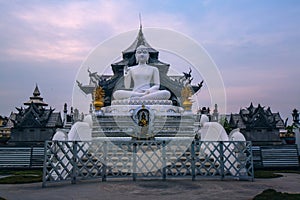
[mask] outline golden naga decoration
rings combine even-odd
[[[93,95],[93,104],[95,108],[96,111],[99,111],[101,108],[102,107],[104,106],[104,100],[105,92],[101,86],[99,86],[95,88]]]
[[[184,110],[189,111],[191,110],[192,104],[191,97],[193,94],[190,86],[186,85],[188,86],[186,86],[182,89],[181,94]]]

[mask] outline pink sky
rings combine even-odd
[[[241,107],[247,106],[252,102],[256,105],[260,103],[265,106],[270,106],[273,112],[280,112],[283,118],[289,117],[293,108],[300,108],[300,92],[297,82],[300,71],[298,66],[300,54],[300,29],[299,25],[300,5],[299,1],[243,1],[243,3],[234,1],[173,1],[129,1],[115,1],[40,1],[13,2],[5,1],[0,2],[1,17],[0,48],[1,81],[0,88],[0,115],[7,115],[17,107],[21,106],[31,96],[36,83],[39,85],[42,95],[48,103],[58,111],[62,111],[64,102],[71,103],[72,91],[77,71],[85,58],[98,44],[120,33],[138,28],[139,24],[138,16],[141,12],[144,27],[158,27],[171,29],[182,33],[192,38],[203,46],[208,52],[218,67],[223,78],[227,94],[227,113],[238,112]]]

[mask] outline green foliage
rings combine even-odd
[[[0,175],[6,175],[8,176],[0,179],[0,184],[17,184],[26,183],[41,182],[42,180],[42,170],[0,170]]]
[[[223,127],[224,125],[224,124],[226,117],[225,116],[221,116],[219,122]]]
[[[295,124],[293,124],[288,126],[287,125],[286,129],[288,132],[289,133],[293,133],[295,128],[296,129],[299,127]]]
[[[227,119],[226,116],[222,116],[220,119],[220,123],[224,128],[228,135],[231,131],[233,129],[231,128]]]
[[[43,173],[41,169],[36,169],[32,170],[32,169],[23,170],[15,169],[16,170],[2,169],[4,170],[0,170],[0,175],[32,175],[30,174],[38,175],[42,175],[42,173]]]
[[[28,183],[41,182],[42,180],[42,176],[30,176],[21,175],[17,176],[11,176],[0,179],[0,184],[17,184]]]
[[[254,177],[257,178],[273,178],[282,177],[282,175],[278,174],[277,174],[273,171],[257,170],[258,171],[254,171]]]
[[[42,176],[43,173],[42,170],[28,170],[24,171],[16,171],[12,174],[17,175],[35,175]]]
[[[274,178],[281,177],[283,176],[278,173],[293,173],[300,174],[300,170],[255,170],[254,173],[254,177],[257,178]]]
[[[271,200],[269,199],[276,200],[283,200],[281,199],[288,200],[299,200],[300,198],[300,194],[292,194],[277,192],[276,190],[272,189],[268,189],[266,190],[265,190],[261,193],[257,195],[252,199],[255,200]]]
[[[224,120],[223,126],[225,130],[227,133],[228,135],[232,130],[232,128],[231,128],[229,123],[226,117]]]

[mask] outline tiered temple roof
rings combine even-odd
[[[29,98],[31,99],[23,104],[28,106],[32,104],[32,103],[39,107],[48,106],[48,104],[44,102],[42,96],[41,98],[40,93],[37,83],[36,86],[34,90],[33,95],[33,96]]]
[[[259,104],[255,108],[251,102],[249,107],[244,108],[240,109],[240,112],[236,114],[231,114],[229,122],[229,125],[231,129],[235,128],[239,128],[245,137],[247,141],[251,141],[255,145],[270,145],[281,144],[282,142],[279,136],[279,130],[285,128],[284,123],[279,113],[273,113],[269,107],[266,109]]]
[[[53,127],[60,126],[61,124],[61,120],[60,113],[52,112],[56,109],[49,108],[49,109],[43,107],[48,106],[48,104],[44,102],[42,97],[40,96],[40,92],[38,86],[36,85],[32,96],[29,101],[25,102],[24,105],[29,107],[25,108],[21,107],[22,108],[15,108],[19,111],[16,114],[14,121],[14,126],[15,128],[20,127]]]
[[[19,141],[17,142],[30,141],[43,141],[51,139],[56,129],[63,126],[61,116],[59,112],[54,112],[55,109],[49,108],[49,109],[44,107],[49,105],[44,102],[42,97],[40,96],[40,92],[36,84],[32,97],[30,97],[30,100],[24,103],[25,107],[15,108],[19,111],[16,113],[12,113],[10,118],[13,122],[13,126],[11,135],[11,139],[10,141],[14,142]]]
[[[240,109],[240,112],[237,114],[231,114],[229,123],[231,127],[235,128],[248,129],[246,130],[257,129],[279,129],[284,128],[284,123],[279,113],[272,113],[270,106],[266,109],[259,104],[258,105],[257,107],[254,107],[252,103],[251,103],[249,107]]]
[[[148,64],[154,66],[158,67],[159,71],[165,75],[168,71],[170,64],[165,63],[160,61],[159,58],[159,52],[150,45],[146,40],[142,31],[141,25],[137,36],[133,43],[125,50],[122,53],[122,60],[118,62],[112,64],[112,68],[114,73],[122,72],[123,74],[123,70],[124,66],[131,66],[136,65],[135,53],[137,48],[141,45],[143,45],[147,47],[149,52],[149,57]]]

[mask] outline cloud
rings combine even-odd
[[[81,31],[84,26],[95,23],[98,19],[92,15],[88,15],[89,10],[82,8],[84,2],[80,2],[73,4],[65,4],[53,5],[35,4],[29,5],[30,9],[25,9],[19,8],[12,12],[12,14],[17,25],[22,23],[22,26],[15,26],[14,28],[8,27],[8,29],[15,31],[11,40],[16,40],[17,45],[11,45],[7,48],[3,50],[10,58],[20,57],[22,58],[26,57],[35,60],[62,60],[67,61],[82,60],[85,56],[85,55],[91,47],[87,40],[81,35]],[[19,37],[15,37],[17,32]],[[9,23],[7,26],[11,26]]]
[[[114,26],[117,22],[119,17],[125,10],[129,8],[128,2],[124,1],[121,7],[116,1],[78,1],[74,2],[63,2],[59,4],[55,4],[47,5],[43,4],[35,5],[35,4],[31,6],[31,10],[28,9],[17,12],[16,15],[23,20],[33,24],[39,24],[43,28],[48,27],[52,27],[56,28],[76,30],[81,29],[87,27],[91,25],[97,25],[110,24],[115,28],[119,29],[119,26]],[[41,27],[35,27],[38,29]]]
[[[122,1],[122,7],[118,1],[68,1],[60,3],[42,2],[34,4],[30,3],[23,7],[15,5],[12,10],[6,11],[11,18],[7,23],[2,24],[3,30],[9,30],[1,35],[6,37],[12,43],[7,43],[5,47],[0,50],[5,56],[1,59],[14,59],[18,58],[35,60],[39,61],[44,60],[61,60],[64,62],[82,61],[91,49],[98,43],[111,36],[121,32],[130,30],[138,27],[138,12],[128,12],[128,10],[137,11],[139,5],[129,1]],[[184,23],[172,14],[160,13],[155,14],[153,17],[146,12],[143,18],[143,23],[152,26],[164,27],[168,24],[174,24],[174,27],[183,26]]]
[[[84,37],[90,32],[95,31],[99,33],[99,40],[103,40],[103,35],[108,34],[117,27],[117,18],[116,13],[119,13],[120,6],[112,1],[103,1],[99,2],[66,2],[59,4],[48,4],[44,3],[34,4],[29,4],[24,7],[15,6],[13,11],[7,11],[11,18],[9,22],[2,24],[3,29],[8,31],[0,33],[11,42],[6,44],[4,48],[2,47],[1,52],[5,54],[1,59],[15,59],[19,57],[22,59],[27,58],[33,60],[49,60],[76,61],[83,60],[90,49],[95,45],[90,42],[90,38]],[[102,27],[110,27],[105,29]]]
[[[0,14],[1,18],[0,25],[1,30],[0,35],[1,47],[0,45],[1,85],[1,112],[8,114],[15,106],[19,106],[30,96],[35,83],[38,83],[42,91],[47,102],[59,110],[64,102],[70,102],[70,98],[75,77],[78,67],[92,49],[98,44],[108,38],[121,32],[139,28],[138,12],[143,9],[143,3],[135,3],[131,1],[122,1],[122,5],[117,1],[62,1],[58,2],[54,1],[28,1],[21,4],[12,2],[0,2]],[[175,14],[162,12],[158,13],[142,12],[143,24],[145,27],[150,26],[174,28],[183,27],[184,23]],[[15,78],[11,82],[11,76]]]
[[[6,53],[10,56],[16,58],[14,57],[23,58],[29,58],[32,60],[40,61],[49,60],[49,61],[54,60],[59,60],[62,62],[66,62],[81,61],[84,59],[84,55],[89,49],[88,47],[84,47],[84,43],[80,42],[77,40],[57,40],[53,43],[48,41],[40,41],[32,37],[30,41],[28,37],[27,43],[31,43],[27,45],[32,47],[31,49],[26,49],[27,44],[24,44],[23,48],[10,48],[6,49]]]
[[[223,76],[228,95],[228,108],[236,112],[240,106],[249,105],[250,101],[263,101],[276,107],[286,99],[290,99],[287,103],[294,107],[300,100],[297,94],[300,90],[295,86],[300,72],[298,67],[300,30],[298,24],[300,6],[283,2],[279,3],[243,1],[244,3],[228,1],[226,3],[208,0],[199,2],[193,1],[189,3],[177,1],[136,1],[124,0],[120,2],[115,0],[103,1],[29,1],[18,3],[7,1],[0,1],[0,43],[0,58],[2,79],[1,99],[6,102],[2,107],[13,106],[10,99],[27,98],[28,94],[24,96],[17,92],[12,96],[6,90],[12,85],[6,77],[18,71],[18,78],[23,81],[22,76],[34,82],[27,85],[22,85],[22,90],[30,91],[36,81],[49,85],[40,86],[50,97],[54,96],[51,90],[47,91],[48,87],[55,88],[55,92],[62,95],[66,93],[62,86],[69,87],[73,82],[69,76],[75,76],[77,68],[92,49],[103,40],[122,32],[138,28],[139,24],[138,14],[142,13],[143,27],[162,27],[176,30],[192,37],[204,46],[217,64]],[[56,84],[51,81],[56,75],[52,70],[68,76],[68,80],[63,80]],[[277,98],[282,92],[286,98]],[[13,85],[23,84],[16,80]],[[47,102],[51,104],[52,98]],[[14,67],[17,62],[19,67]],[[46,70],[43,74],[41,69]]]

